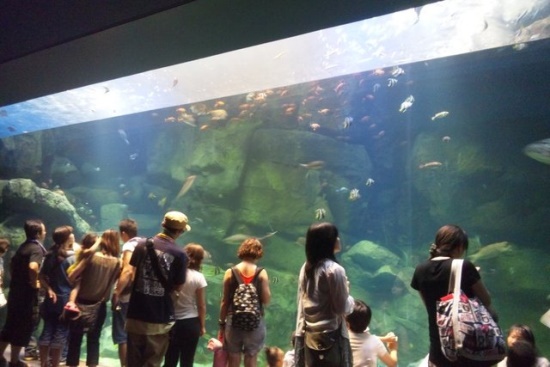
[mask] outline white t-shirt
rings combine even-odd
[[[123,255],[125,251],[130,251],[132,254],[140,239],[141,241],[142,237],[133,237],[123,244],[122,249],[122,253]],[[130,298],[131,292],[129,292],[125,294],[120,295],[119,302],[124,303],[128,303]]]
[[[368,329],[362,333],[356,333],[349,331],[350,344],[353,354],[353,367],[377,367],[377,359],[387,353],[387,350],[382,341],[376,335],[371,335]]]
[[[186,280],[184,284],[183,289],[179,292],[179,296],[173,296],[174,304],[175,317],[177,320],[198,317],[198,313],[196,295],[196,291],[207,286],[206,280],[203,274],[195,270],[187,269],[186,276]]]

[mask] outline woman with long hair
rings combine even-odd
[[[304,336],[305,346],[302,355],[302,350],[296,350],[297,363],[303,354],[306,367],[344,367],[351,366],[351,352],[347,330],[344,317],[353,311],[354,300],[349,293],[349,285],[344,268],[336,261],[335,254],[341,250],[341,246],[337,227],[331,223],[323,222],[311,225],[307,231],[305,248],[306,260],[300,272],[298,291],[298,311],[296,333],[298,337]],[[297,349],[303,347],[297,343]]]
[[[434,242],[431,246],[429,259],[421,263],[416,268],[411,283],[411,287],[419,292],[428,313],[430,346],[428,363],[430,367],[478,367],[491,366],[495,362],[483,362],[470,360],[460,357],[454,362],[450,361],[442,354],[436,317],[436,304],[439,299],[448,294],[448,289],[452,260],[462,258],[466,252],[469,243],[467,233],[457,225],[445,225],[437,231]],[[464,259],[461,282],[461,289],[470,298],[476,296],[496,319],[496,314],[491,307],[491,298],[481,279],[480,275],[474,264]]]
[[[200,271],[205,252],[201,245],[194,243],[190,243],[184,248],[189,260],[185,282],[182,290],[173,292],[174,311],[176,320],[175,324],[170,332],[170,342],[165,356],[164,367],[176,367],[179,361],[181,367],[192,367],[197,346],[200,337],[205,334],[206,310],[206,300],[205,289],[207,285],[206,279]]]
[[[100,303],[95,324],[86,331],[77,324],[70,328],[69,346],[66,366],[79,366],[80,351],[83,335],[87,333],[87,367],[96,367],[99,362],[99,341],[102,328],[106,318],[106,303],[110,298],[111,290],[120,272],[119,251],[120,247],[118,231],[112,230],[107,230],[102,234],[99,246],[100,251],[96,252],[84,260],[85,265],[76,280],[75,286],[69,300],[77,304],[90,305]],[[82,239],[82,248],[90,248],[96,240],[95,235],[88,234]],[[70,274],[74,276],[77,271]]]
[[[64,306],[68,301],[72,286],[67,276],[66,271],[70,265],[68,258],[72,253],[72,246],[75,240],[72,226],[63,226],[55,228],[52,238],[54,243],[51,247],[46,255],[39,274],[41,285],[46,291],[46,296],[41,308],[41,315],[43,319],[43,329],[38,341],[40,355],[41,367],[57,367],[60,363],[61,353],[67,342],[69,330],[66,322],[60,319]]]

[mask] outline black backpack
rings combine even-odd
[[[232,308],[233,312],[232,317],[232,326],[245,331],[251,331],[256,329],[260,324],[262,313],[262,306],[259,294],[257,278],[263,268],[257,267],[253,280],[249,284],[245,284],[236,268],[231,267],[233,282],[236,282],[236,288],[233,294],[232,301]]]

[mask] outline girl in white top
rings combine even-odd
[[[169,347],[166,353],[164,367],[176,367],[179,361],[181,367],[192,367],[197,346],[200,337],[205,334],[206,306],[206,302],[205,289],[207,285],[206,279],[200,271],[201,265],[205,252],[202,246],[194,243],[190,243],[184,249],[189,259],[188,267],[186,275],[186,281],[181,292],[174,292],[173,297],[176,322],[171,331]]]

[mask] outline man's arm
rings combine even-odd
[[[29,265],[29,283],[32,288],[38,289],[40,288],[39,275],[40,264],[36,262],[30,262]]]

